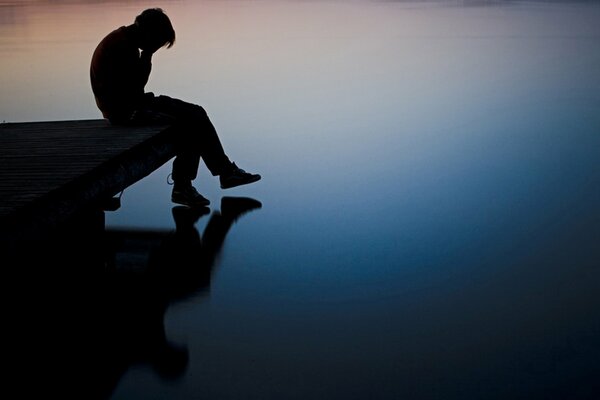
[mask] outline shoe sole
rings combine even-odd
[[[227,189],[231,188],[248,184],[256,182],[260,180],[261,179],[261,175],[257,177],[253,178],[250,180],[245,181],[233,184],[227,185],[220,185],[221,189]]]

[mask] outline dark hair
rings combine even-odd
[[[175,43],[175,32],[169,18],[161,8],[151,8],[145,10],[135,18],[135,24],[143,31],[151,34],[164,40],[168,49]]]

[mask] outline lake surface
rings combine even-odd
[[[600,72],[600,3],[592,2],[480,1],[416,2],[372,1],[1,1],[0,8],[0,121],[9,122],[100,118],[89,86],[89,61],[96,44],[111,30],[130,23],[145,8],[159,6],[170,16],[177,32],[176,46],[157,52],[147,90],[203,105],[218,130],[227,153],[242,168],[263,175],[259,183],[223,191],[202,164],[195,186],[212,202],[210,212],[176,234],[174,213],[184,220],[190,216],[170,202],[169,163],[122,193],[120,210],[106,213],[106,230],[116,238],[105,282],[92,296],[73,297],[64,307],[81,306],[64,321],[38,326],[34,348],[54,347],[46,332],[60,337],[68,367],[55,382],[61,392],[69,392],[86,376],[89,381],[78,398],[155,399],[593,399],[600,393],[596,379],[600,371]],[[230,204],[221,204],[223,197],[248,197],[263,205],[238,217],[231,226],[221,218]],[[36,382],[36,355],[25,360],[25,375]],[[29,291],[23,297],[41,305],[53,296]],[[103,322],[77,326],[79,319]],[[194,233],[205,236],[201,248]]]

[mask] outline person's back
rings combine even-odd
[[[117,121],[128,118],[143,100],[145,83],[147,83],[151,68],[150,59],[141,58],[137,43],[136,44],[134,33],[130,27],[122,26],[109,34],[100,42],[93,54],[90,69],[90,76],[92,88],[97,105],[105,118]]]

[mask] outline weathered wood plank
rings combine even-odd
[[[75,121],[55,121],[0,124],[0,220],[1,224],[0,239],[35,236],[47,231],[70,217],[104,198],[112,196],[151,173],[174,156],[174,144],[169,140],[168,126],[125,127],[112,126],[105,120],[79,120]]]

